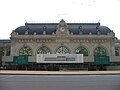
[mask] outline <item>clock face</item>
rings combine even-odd
[[[61,26],[60,31],[64,32],[66,30],[64,29],[66,28],[62,27]]]

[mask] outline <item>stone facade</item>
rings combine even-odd
[[[114,32],[111,32],[106,35],[91,35],[93,34],[85,35],[73,35],[73,34],[69,32],[67,24],[63,21],[62,21],[57,25],[57,29],[56,32],[51,35],[45,35],[47,34],[41,35],[27,35],[29,34],[23,35],[19,35],[13,31],[10,38],[11,38],[11,55],[14,56],[19,55],[19,49],[25,46],[28,47],[30,47],[32,50],[32,56],[35,56],[37,52],[38,48],[42,47],[43,46],[47,47],[49,48],[51,53],[55,54],[57,49],[62,46],[67,47],[65,48],[69,48],[68,49],[71,54],[74,54],[76,49],[79,47],[84,47],[89,51],[88,56],[93,56],[94,54],[94,52],[95,48],[100,47],[102,47],[106,49],[108,57],[109,56],[115,56],[115,49],[114,38],[115,40]],[[62,28],[64,25],[65,29],[66,30],[62,31],[60,30],[61,26]]]
[[[13,56],[19,56],[22,51],[20,53],[21,48],[26,47],[27,47],[31,50],[30,53],[31,53],[29,57],[29,62],[36,62],[36,56],[38,53],[39,48],[45,47],[48,48],[51,54],[56,54],[58,49],[61,47],[63,47],[67,49],[67,53],[72,54],[76,54],[76,49],[80,47],[84,47],[86,51],[87,50],[88,53],[89,54],[84,56],[84,62],[91,62],[95,61],[93,60],[95,53],[95,49],[99,47],[105,49],[106,56],[110,56],[110,61],[113,62],[120,62],[120,43],[115,43],[115,33],[112,31],[111,31],[106,34],[102,34],[97,30],[99,26],[97,27],[96,28],[97,34],[92,34],[92,32],[89,32],[89,34],[83,34],[81,27],[80,28],[79,34],[75,34],[71,31],[70,30],[69,25],[63,20],[62,20],[57,24],[56,28],[55,32],[54,32],[51,34],[47,34],[47,31],[44,30],[42,35],[38,35],[37,32],[34,32],[31,36],[27,30],[26,31],[25,33],[21,35],[16,30],[12,31],[10,39],[11,39],[10,51],[11,49],[10,57],[3,57],[6,62],[12,62]],[[117,50],[118,55],[116,55],[116,47],[118,51]],[[63,53],[61,52],[60,52],[61,54]],[[63,54],[65,54],[64,51]],[[46,28],[48,27],[43,27]],[[29,29],[29,26],[28,27]]]

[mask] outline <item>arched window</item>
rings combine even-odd
[[[119,56],[120,55],[119,50],[119,48],[115,48],[115,56]]]
[[[46,47],[44,46],[42,47],[37,50],[37,54],[50,54],[50,50]]]
[[[6,48],[6,56],[10,56],[10,48]]]
[[[4,48],[0,47],[0,55],[3,56],[4,56]]]
[[[69,54],[70,53],[68,49],[67,48],[62,46],[63,47],[59,47],[56,52],[56,54]]]
[[[28,47],[22,47],[19,51],[19,55],[25,55],[32,56],[32,50]]]
[[[75,51],[76,54],[83,54],[84,56],[88,56],[88,50],[86,48],[82,47],[78,47]]]
[[[107,55],[106,51],[107,50],[102,47],[97,47],[96,49],[95,47],[94,54],[96,56],[106,56]]]

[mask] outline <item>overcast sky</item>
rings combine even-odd
[[[109,27],[109,28],[115,32],[115,36],[119,38],[120,40],[120,0],[0,0],[0,39],[9,39],[10,35],[11,32],[17,28],[17,27],[22,26],[25,24],[25,21],[30,22],[57,22],[57,23],[62,19],[63,19],[67,22],[81,22],[85,23],[90,22],[99,22],[100,20],[101,25]]]

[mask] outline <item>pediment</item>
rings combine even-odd
[[[55,35],[60,36],[63,35],[61,36],[69,35],[69,31],[67,23],[62,19],[61,20],[57,26],[56,34]]]

